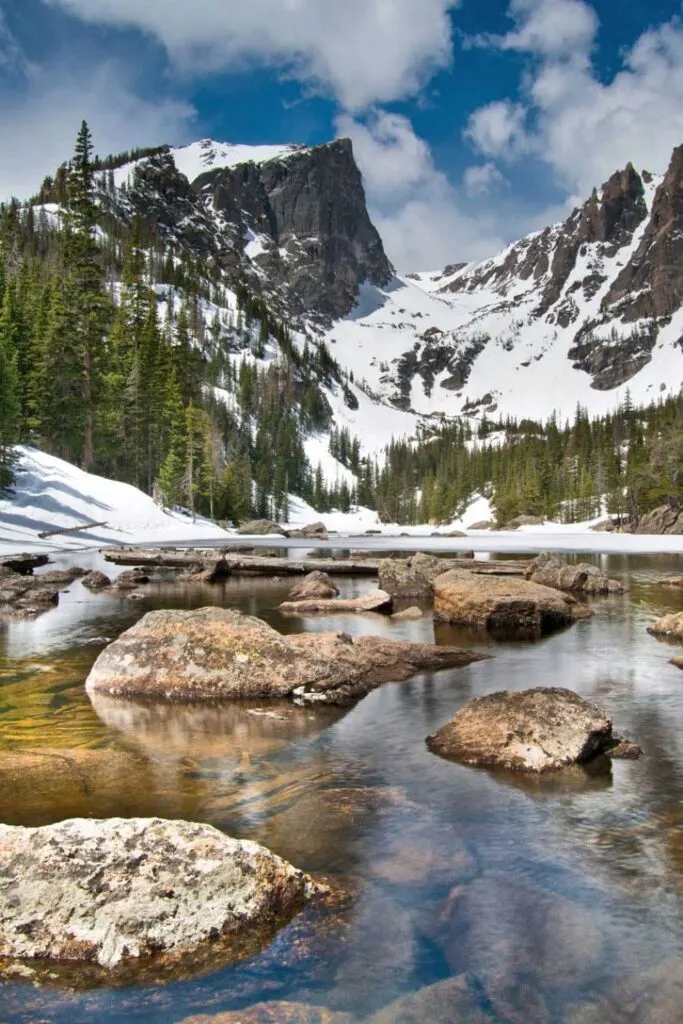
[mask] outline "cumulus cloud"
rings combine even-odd
[[[491,161],[483,164],[470,166],[465,171],[463,177],[463,186],[466,193],[469,197],[485,196],[491,194],[507,182],[500,169]]]
[[[451,185],[446,176],[436,168],[429,147],[416,135],[408,118],[374,110],[364,122],[343,114],[337,121],[337,133],[352,138],[356,158],[363,173],[372,217],[383,238],[387,252],[399,271],[435,270],[457,260],[474,260],[489,256],[504,245],[504,240],[496,230],[493,220],[485,211],[473,210],[462,193]]]
[[[9,102],[0,104],[0,137],[12,140],[12,144],[0,147],[0,197],[27,198],[36,191],[43,177],[71,156],[77,131],[83,116],[92,124],[96,149],[101,153],[117,152],[140,145],[152,145],[172,141],[185,141],[190,138],[194,110],[187,104],[169,100],[153,103],[141,99],[126,81],[128,76],[113,63],[59,78],[52,72],[34,70],[23,91]]]
[[[293,76],[337,98],[350,111],[415,95],[435,72],[449,65],[452,57],[452,29],[449,12],[460,0],[343,0],[232,0],[100,0],[45,0],[91,23],[140,29],[161,41],[177,66],[186,71],[216,71],[252,63],[283,68]]]
[[[481,155],[514,160],[529,154],[549,165],[556,182],[577,198],[584,197],[590,190],[628,162],[657,171],[665,170],[673,147],[683,143],[683,27],[678,19],[646,31],[622,57],[622,65],[608,82],[597,76],[591,59],[599,26],[595,10],[583,0],[513,0],[510,11],[516,21],[515,31],[491,44],[527,52],[533,59],[520,104],[491,104],[473,112],[466,135]]]

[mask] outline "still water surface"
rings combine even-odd
[[[330,917],[308,912],[282,932],[268,951],[244,964],[165,984],[135,983],[113,989],[79,984],[78,976],[44,989],[22,982],[0,985],[0,1022],[178,1022],[194,1014],[238,1010],[266,1000],[289,1000],[348,1012],[361,1022],[397,999],[462,973],[486,1020],[522,1024],[629,1020],[676,1024],[683,1016],[683,673],[667,663],[675,650],[646,634],[647,623],[667,610],[683,610],[683,594],[660,586],[665,575],[683,575],[683,558],[668,556],[604,556],[599,564],[631,586],[629,595],[594,601],[595,617],[537,644],[489,643],[463,630],[437,626],[436,640],[487,650],[493,660],[380,688],[351,710],[267,704],[153,709],[101,697],[92,705],[82,685],[101,647],[152,608],[225,604],[262,617],[282,631],[331,629],[433,641],[432,619],[398,624],[377,615],[283,620],[274,610],[292,583],[243,578],[211,586],[154,584],[144,603],[89,593],[75,582],[56,609],[34,621],[0,626],[0,750],[102,748],[117,752],[110,771],[73,785],[0,793],[0,821],[35,826],[73,816],[155,816],[209,822],[234,836],[258,840],[298,866],[342,885],[350,899]],[[460,767],[431,755],[423,741],[473,696],[534,685],[566,686],[610,709],[617,729],[641,743],[647,755],[638,762],[617,762],[589,772],[531,780]],[[372,586],[367,580],[341,580],[342,596],[355,596]],[[384,1020],[436,1020],[433,1009],[405,1019],[397,1008]],[[100,568],[97,555],[70,558]],[[647,1009],[637,1000],[650,983]],[[455,1009],[438,1020],[464,1020]],[[594,1010],[602,998],[611,1009]]]

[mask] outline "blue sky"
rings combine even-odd
[[[399,269],[431,269],[450,261],[485,256],[512,239],[563,216],[572,205],[627,161],[662,172],[674,145],[683,144],[683,7],[678,0],[333,0],[0,0],[0,118],[4,143],[0,153],[0,194],[25,195],[69,153],[80,118],[88,117],[100,152],[162,142],[180,143],[208,136],[228,141],[321,143],[341,134],[351,135],[366,183],[371,210]]]

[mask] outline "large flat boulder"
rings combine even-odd
[[[74,819],[36,829],[0,825],[0,958],[49,961],[83,961],[107,968],[151,958],[170,965],[209,951],[216,962],[228,962],[265,946],[276,930],[298,913],[317,888],[308,876],[257,843],[232,839],[211,826],[158,819]]]
[[[319,613],[328,614],[334,614],[352,612],[390,611],[392,606],[392,597],[383,590],[374,590],[357,598],[345,599],[302,599],[285,602],[278,607],[281,614],[288,615],[303,615]]]
[[[602,754],[617,752],[622,743],[633,751],[637,748],[612,733],[612,721],[605,711],[569,690],[558,688],[537,688],[518,692],[502,692],[475,699],[462,708],[448,724],[426,740],[433,753],[470,765],[534,773],[540,773],[585,763]]]
[[[624,584],[619,581],[610,579],[595,566],[588,563],[570,564],[557,555],[543,553],[531,562],[525,574],[526,579],[538,584],[567,592],[583,593],[591,595],[604,595],[612,593],[623,593],[625,589]]]
[[[211,607],[191,611],[165,610],[150,612],[103,651],[97,659],[85,684],[89,693],[103,692],[114,696],[148,698],[186,702],[242,698],[295,697],[300,700],[346,703],[357,700],[382,682],[406,679],[422,670],[461,666],[481,659],[481,655],[455,647],[391,640],[381,637],[353,637],[337,633],[317,633],[283,636],[264,622],[234,610]]]
[[[658,637],[663,637],[683,641],[683,612],[675,612],[666,615],[657,620],[648,627],[648,632],[652,635]]]
[[[537,638],[569,625],[580,618],[590,617],[591,612],[570,595],[514,576],[505,577],[482,575],[455,569],[435,579],[435,616],[441,621],[467,626],[512,638],[525,639]]]

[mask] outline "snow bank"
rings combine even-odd
[[[181,514],[164,512],[146,495],[135,487],[83,472],[69,463],[33,448],[23,447],[13,494],[0,502],[0,555],[25,550],[97,547],[102,545],[184,541],[214,541],[229,535],[211,522],[199,518],[195,523]],[[40,539],[39,533],[93,522],[107,524],[77,534]]]

